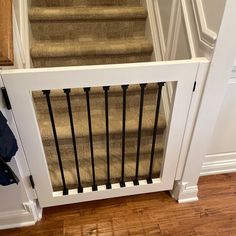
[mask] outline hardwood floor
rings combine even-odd
[[[0,231],[0,236],[33,235],[63,235],[70,236],[74,235],[83,236],[93,235],[104,236],[122,236],[131,235],[140,236],[145,235],[156,236],[160,235],[195,236],[225,236],[223,235],[231,236],[236,235],[236,174],[223,175],[204,177],[200,179],[199,190],[199,196],[200,200],[198,202],[183,204],[178,204],[171,198],[167,192],[148,194],[100,201],[49,208],[44,210],[43,220],[34,226],[25,228]]]

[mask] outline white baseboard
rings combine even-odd
[[[7,229],[21,227],[33,225],[35,224],[35,221],[33,215],[29,212],[23,209],[22,210],[7,212],[1,212],[0,221],[0,229]]]
[[[186,203],[191,202],[198,201],[198,195],[197,197],[198,191],[198,187],[196,186],[187,186],[187,183],[183,183],[180,181],[175,181],[174,187],[172,191],[170,191],[171,196],[180,203]]]
[[[0,219],[0,230],[14,228],[24,227],[33,225],[42,218],[42,210],[33,202],[26,202],[28,203],[23,203],[23,208],[15,211],[1,212]]]
[[[235,152],[233,153],[229,153],[217,154],[207,155],[205,158],[205,160],[202,167],[201,176],[213,175],[218,174],[222,174],[236,172],[236,154]]]

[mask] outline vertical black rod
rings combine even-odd
[[[63,185],[63,195],[67,195],[68,194],[68,190],[66,185],[64,173],[62,161],[61,157],[61,153],[60,152],[58,140],[57,133],[54,120],[54,117],[51,104],[50,97],[50,90],[43,90],[43,93],[46,97],[48,108],[49,113],[51,122],[52,129],[54,137],[54,140],[56,148],[58,159],[60,171]]]
[[[91,156],[92,168],[92,172],[93,180],[92,189],[93,191],[97,191],[97,186],[96,181],[95,170],[94,153],[93,146],[93,142],[92,125],[91,119],[90,104],[90,98],[89,96],[90,88],[84,88],[84,90],[86,94],[87,108],[88,120],[89,132],[90,146]]]
[[[122,160],[121,177],[120,186],[123,187],[125,187],[124,174],[125,176],[125,138],[126,122],[126,97],[128,86],[129,85],[123,85],[121,86],[123,90],[123,110],[122,127]]]
[[[153,136],[151,152],[150,164],[149,171],[149,175],[147,179],[147,183],[151,184],[152,182],[153,163],[154,159],[155,149],[156,139],[158,124],[159,115],[160,109],[161,98],[162,90],[163,85],[164,87],[164,82],[160,82],[159,84],[158,82],[158,92],[156,106],[155,119],[154,123]]]
[[[136,170],[135,174],[134,185],[139,185],[138,179],[139,171],[139,164],[140,152],[141,136],[142,125],[143,113],[144,100],[144,96],[145,88],[147,84],[140,84],[141,89],[140,96],[140,102],[139,117],[138,134],[137,145],[136,162]]]
[[[68,110],[70,122],[72,138],[74,153],[75,162],[76,166],[77,179],[78,183],[78,193],[79,193],[83,192],[83,189],[81,183],[79,168],[79,164],[77,151],[76,140],[74,126],[72,111],[71,105],[70,96],[71,89],[64,89],[64,93],[66,94]]]
[[[103,88],[105,95],[105,114],[106,130],[106,144],[107,160],[107,182],[106,187],[107,189],[111,189],[110,174],[110,157],[109,140],[109,115],[108,100],[108,96],[109,86],[107,86],[103,87]]]

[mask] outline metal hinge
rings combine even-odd
[[[195,92],[196,88],[196,86],[197,82],[195,80],[193,88],[193,92]]]
[[[33,178],[32,174],[31,176],[30,174],[29,178],[32,188],[35,189],[35,184]]]
[[[8,95],[7,91],[5,87],[1,87],[1,89],[5,103],[6,106],[8,110],[11,110],[12,109],[10,101]]]

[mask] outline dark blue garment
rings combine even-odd
[[[6,119],[0,111],[0,154],[4,160],[5,162],[9,162],[11,159],[16,153],[18,149],[17,143],[13,133],[7,124],[7,120]]]
[[[7,120],[6,119],[0,111],[0,185],[6,186],[12,184],[17,183],[20,181],[12,170],[7,164],[12,158],[16,153],[18,149],[17,143],[13,133],[7,124]]]
[[[19,183],[19,179],[18,178],[13,171],[3,159],[4,158],[0,157],[0,185],[6,186],[9,185],[16,183],[17,184]]]

